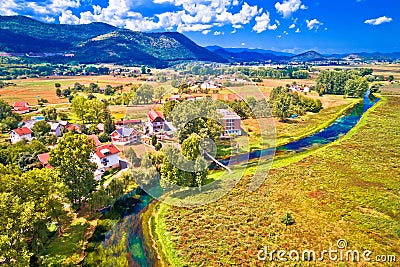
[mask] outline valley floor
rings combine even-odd
[[[189,208],[180,208],[160,203],[153,207],[152,231],[158,240],[156,244],[167,265],[184,266],[224,266],[234,264],[241,266],[269,265],[268,260],[264,263],[257,259],[258,251],[266,246],[271,250],[295,250],[302,251],[308,249],[320,252],[336,246],[338,239],[347,240],[347,249],[363,251],[368,250],[372,251],[370,257],[373,261],[377,255],[396,255],[400,261],[400,163],[399,159],[400,135],[399,131],[400,109],[400,96],[386,96],[366,114],[360,123],[345,137],[310,154],[298,157],[300,161],[288,160],[289,164],[274,164],[262,186],[253,193],[247,191],[253,169],[249,169],[235,188],[217,202],[204,206]],[[295,224],[288,226],[281,223],[281,219],[288,211],[293,216]],[[332,265],[326,257],[324,262],[316,262],[316,265]],[[391,266],[395,263],[386,263]]]

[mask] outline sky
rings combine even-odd
[[[145,32],[177,31],[183,33],[201,46],[216,45],[224,47],[239,47],[265,49],[294,53],[299,53],[312,50],[325,54],[363,52],[400,52],[400,1],[396,0],[238,0],[40,0],[34,1],[12,0],[0,0],[0,15],[25,15],[44,22],[68,24],[85,24],[93,22],[103,22],[122,28]]]

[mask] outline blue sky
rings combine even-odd
[[[394,0],[276,0],[43,0],[33,1],[11,0],[0,0],[0,15],[25,15],[45,22],[69,24],[82,24],[97,21],[104,22],[119,27],[142,31],[180,31],[202,46],[215,45],[226,47],[237,47],[258,48],[297,53],[312,50],[327,54],[354,52],[389,52],[400,51],[400,12],[400,1]]]

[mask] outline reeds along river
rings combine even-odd
[[[145,238],[143,234],[141,214],[146,211],[149,204],[153,199],[143,192],[133,208],[129,213],[125,214],[121,222],[106,234],[106,240],[102,243],[106,246],[114,240],[118,241],[118,239],[123,233],[127,234],[129,262],[129,266],[158,266],[159,264],[156,256],[154,252]],[[350,131],[360,120],[363,114],[375,104],[380,101],[367,92],[363,100],[328,127],[315,134],[276,148],[277,153],[297,152],[301,152],[333,142]],[[238,164],[276,152],[270,149],[262,149],[239,155],[235,155],[234,164]],[[229,159],[221,162],[227,164]]]

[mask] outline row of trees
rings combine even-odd
[[[302,115],[306,112],[311,112],[318,113],[322,108],[322,102],[318,99],[314,99],[302,96],[298,94],[293,93],[289,88],[285,87],[277,87],[272,90],[270,97],[270,103],[272,107],[273,113],[276,117],[280,118],[281,121],[286,121],[287,118],[293,114]]]
[[[325,94],[346,95],[350,97],[362,97],[366,92],[369,88],[369,84],[366,77],[370,72],[361,71],[353,70],[325,70],[320,72],[317,78],[316,89],[319,94]]]

